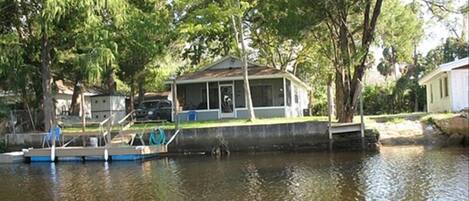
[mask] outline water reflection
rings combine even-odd
[[[291,154],[277,153],[232,155],[228,158],[220,159],[204,156],[177,157],[138,162],[37,163],[31,164],[0,165],[0,200],[469,200],[469,154],[467,149],[426,150],[421,147],[394,147],[392,148],[383,148],[380,153],[363,153],[359,152],[343,153],[313,153]]]

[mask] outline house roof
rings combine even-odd
[[[177,84],[192,83],[218,81],[241,80],[243,79],[243,68],[230,68],[228,69],[211,69],[199,71],[181,76],[176,79]],[[257,67],[249,67],[248,70],[249,79],[260,79],[277,78],[281,78],[286,77],[293,81],[310,90],[310,87],[295,76],[290,73],[282,71],[278,69],[265,66],[261,66]]]
[[[218,81],[243,80],[243,68],[241,68],[242,64],[241,60],[239,58],[232,56],[227,56],[205,67],[198,71],[180,76],[175,79],[178,84],[190,83],[194,83],[207,82]],[[309,90],[312,88],[292,74],[288,72],[282,71],[278,69],[259,64],[252,62],[248,62],[248,71],[249,79],[257,79],[280,78],[288,78]],[[171,80],[166,82],[170,84]]]
[[[441,64],[440,66],[424,76],[419,80],[419,84],[422,85],[423,85],[429,81],[434,77],[442,73],[446,72],[463,67],[469,67],[469,57],[467,57],[462,59],[456,60],[452,62]]]
[[[241,63],[241,59],[237,57],[230,55],[228,55],[202,68],[201,69],[201,70],[205,70],[214,69],[219,65],[225,62],[231,61],[230,62],[229,67],[234,68],[241,68],[241,65],[238,64]],[[248,66],[251,67],[259,67],[263,65],[254,62],[248,61]]]
[[[73,95],[74,86],[73,83],[61,80],[56,80],[55,83],[57,87],[57,93],[60,94]],[[85,87],[84,95],[87,96],[94,96],[100,94],[101,94],[101,90],[95,87]]]

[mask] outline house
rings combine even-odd
[[[73,93],[73,88],[74,88],[73,84],[69,82],[65,82],[61,80],[56,80],[54,86],[56,90],[55,90],[53,94],[53,98],[55,106],[56,115],[61,116],[65,116],[69,115],[69,110],[71,105]],[[91,88],[86,88],[84,93],[85,99],[85,114],[87,118],[91,118],[91,98],[89,97],[96,95],[100,93],[97,88],[89,87]],[[12,91],[6,91],[0,88],[0,98],[14,98],[18,95]],[[81,117],[81,110],[80,115]]]
[[[126,116],[126,97],[121,95],[112,95],[103,94],[91,96],[91,107],[92,121],[97,122],[101,122],[105,120],[111,116],[114,115],[112,122],[115,123],[122,119]]]
[[[55,81],[55,83],[56,88],[57,86],[57,91],[54,95],[55,106],[56,110],[56,115],[65,115],[65,116],[69,115],[69,110],[71,105],[73,93],[73,89],[74,87],[72,83],[61,81],[63,80],[59,80]],[[85,115],[87,118],[91,118],[91,96],[94,96],[100,94],[100,92],[98,89],[91,87],[87,87],[84,92],[84,96],[85,102],[84,107],[85,111]],[[80,115],[78,116],[81,116],[81,112],[80,110]]]
[[[420,79],[418,84],[426,86],[427,106],[427,112],[458,112],[469,107],[469,56],[455,61],[443,64]]]
[[[187,120],[190,113],[195,115],[197,120],[209,120],[229,118],[248,118],[249,116],[246,106],[246,101],[244,95],[244,91],[242,61],[234,56],[227,56],[195,72],[180,76],[175,79],[177,95],[179,116],[179,120]],[[309,86],[290,73],[263,65],[257,64],[252,62],[248,62],[248,71],[252,101],[256,117],[262,118],[275,117],[295,117],[303,115],[303,110],[308,108],[309,99],[308,94]]]

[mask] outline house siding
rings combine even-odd
[[[55,109],[56,107],[56,115],[61,115],[66,113],[67,111],[70,112],[69,110],[71,105],[72,99],[72,95],[66,94],[57,94],[53,96],[56,102]],[[91,118],[91,99],[90,97],[85,95],[85,106],[84,104],[85,110],[85,117],[87,118]],[[80,115],[79,115],[80,117],[82,112],[81,110],[79,111]]]
[[[196,111],[197,121],[215,120],[218,119],[218,111]],[[180,121],[188,121],[188,111],[182,111],[184,112],[180,112],[178,115]]]
[[[285,108],[283,107],[280,107],[276,108],[254,108],[254,112],[257,118],[263,118],[280,117],[284,117],[285,115]],[[247,109],[236,109],[236,114],[237,118],[243,119],[247,119],[249,117]]]
[[[451,103],[451,109],[453,112],[457,112],[465,108],[469,107],[469,83],[469,68],[465,68],[467,69],[459,69],[451,71],[450,75],[451,79],[449,80],[450,90],[450,94],[452,102]]]
[[[426,83],[427,99],[427,108],[428,112],[444,112],[451,111],[451,97],[452,95],[451,90],[452,92],[451,80],[452,78],[450,74],[449,74],[444,73],[437,76],[436,76]],[[445,96],[444,89],[445,91],[444,82],[444,78],[448,76],[448,84],[449,96]],[[443,84],[441,88],[440,85],[440,78],[441,80],[442,85]],[[433,95],[433,103],[432,100],[432,93]],[[443,97],[441,97],[441,92],[443,95]],[[442,89],[443,91],[439,90]]]

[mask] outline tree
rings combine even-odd
[[[52,96],[53,92],[52,88],[54,72],[60,69],[59,56],[61,51],[67,51],[72,52],[74,47],[73,42],[68,41],[69,37],[60,37],[64,28],[67,29],[68,24],[78,27],[86,27],[96,21],[104,18],[116,20],[120,13],[120,9],[124,8],[121,1],[111,1],[87,0],[83,1],[71,0],[64,1],[58,0],[48,0],[34,1],[6,1],[4,5],[9,8],[15,8],[11,10],[13,16],[2,29],[9,30],[9,33],[15,32],[19,43],[24,52],[22,60],[34,73],[36,68],[40,78],[41,88],[35,90],[37,100],[42,99],[42,106],[44,115],[44,127],[47,131],[55,122],[55,111]],[[83,21],[80,21],[81,18],[75,16],[85,16]],[[95,51],[95,56],[99,53]]]
[[[245,19],[246,14],[251,5],[246,2],[234,1],[201,1],[180,1],[176,3],[179,15],[178,29],[181,36],[188,43],[184,53],[184,57],[190,59],[192,65],[200,64],[206,58],[222,55],[228,55],[231,53],[237,53],[243,61],[243,69],[244,91],[250,120],[255,119],[250,90],[248,75],[248,68],[247,63],[248,55],[248,51],[246,46],[245,31],[246,24]]]
[[[317,1],[314,3],[304,3],[301,1],[295,2],[297,5],[293,11],[285,10],[280,11],[289,14],[284,19],[290,21],[289,23],[293,24],[298,21],[292,22],[291,19],[303,20],[300,24],[304,24],[306,20],[310,18],[309,13],[323,14],[324,18],[320,21],[314,20],[299,29],[289,31],[288,33],[301,33],[305,31],[312,31],[315,38],[320,39],[319,43],[327,41],[330,54],[325,56],[329,58],[333,65],[335,73],[336,99],[336,104],[337,116],[340,122],[352,122],[353,116],[361,90],[363,76],[369,62],[367,62],[369,50],[374,38],[374,34],[378,19],[381,12],[382,0],[373,1],[367,0],[352,2],[341,0],[333,1]]]
[[[118,44],[118,61],[120,69],[117,73],[121,80],[125,82],[130,88],[130,110],[133,110],[135,101],[134,98],[137,87],[141,92],[139,97],[143,97],[143,88],[145,84],[145,70],[154,58],[158,56],[163,56],[165,52],[165,48],[174,38],[172,23],[173,17],[169,6],[163,1],[151,1],[145,2],[131,1],[127,10],[128,15],[123,24],[117,31],[116,40]]]

